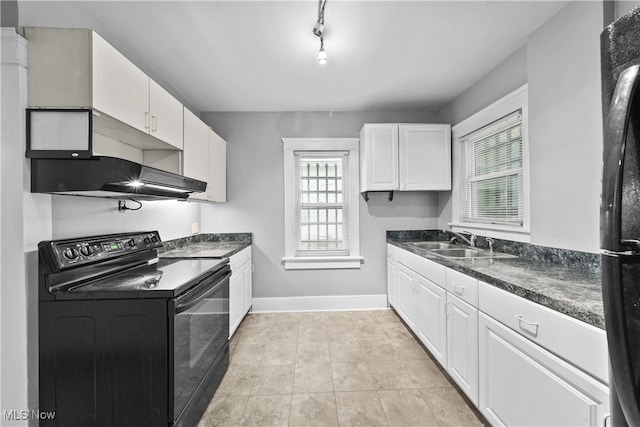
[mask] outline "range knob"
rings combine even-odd
[[[78,256],[78,251],[74,248],[68,248],[63,251],[63,256],[69,260],[73,260],[77,258]]]
[[[155,243],[159,240],[158,239],[156,235],[154,235],[151,237],[151,241]]]
[[[145,244],[149,245],[150,243],[150,239],[149,237],[145,237],[143,240]]]
[[[87,257],[93,254],[93,249],[89,246],[83,246],[80,248],[80,252],[83,256]]]
[[[130,239],[127,243],[128,246],[131,247],[135,247],[136,245],[134,239]]]

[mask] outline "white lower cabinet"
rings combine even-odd
[[[387,244],[387,293],[388,305],[395,307],[397,304],[398,295],[397,278],[397,262],[395,256],[397,250],[395,246]]]
[[[250,246],[235,254],[230,257],[230,262],[232,273],[229,284],[229,337],[231,337],[249,310],[252,304],[252,269],[253,271],[251,252]]]
[[[415,328],[416,291],[416,284],[415,273],[403,265],[398,263],[396,271],[396,281],[398,293],[397,304],[395,307],[400,315],[410,327]]]
[[[493,426],[604,426],[604,417],[609,413],[606,356],[606,336],[603,330],[547,308],[397,247],[389,245],[387,263],[389,302],[461,389]]]
[[[243,284],[243,316],[249,311],[252,305],[252,279],[253,265],[251,261],[251,257],[245,262],[242,268]]]
[[[608,387],[590,376],[481,312],[479,318],[479,369],[480,379],[479,410],[493,426],[602,426],[608,409]]]
[[[449,374],[474,404],[478,406],[478,309],[447,292],[446,341],[446,366]]]
[[[447,335],[446,328],[446,317],[445,313],[446,305],[446,291],[441,287],[422,277],[416,275],[416,282],[417,296],[414,300],[416,304],[415,313],[415,332],[437,361],[444,366],[446,366],[446,339]]]

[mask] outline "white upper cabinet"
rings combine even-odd
[[[401,125],[399,127],[399,174],[400,190],[407,191],[432,190],[451,190],[451,141],[449,125],[419,124]]]
[[[154,81],[149,78],[149,131],[151,135],[176,147],[183,150],[183,105],[168,92]]]
[[[183,148],[182,131],[182,104],[161,87],[95,32],[83,29],[27,28],[26,35],[29,45],[29,68],[28,72],[29,90],[29,104],[33,107],[59,107],[92,108],[94,112],[93,132],[144,150],[179,150]]]
[[[208,133],[209,137],[209,176],[207,190],[207,200],[217,202],[226,202],[226,151],[227,145],[226,141],[210,129]]]
[[[226,202],[226,142],[188,109],[184,108],[184,138],[183,161],[183,175],[207,182],[206,192],[191,194],[190,199],[220,202]]]
[[[398,126],[395,124],[366,124],[362,129],[360,133],[360,174],[361,192],[368,191],[378,191],[395,190],[399,189],[398,160]]]
[[[361,192],[372,191],[443,191],[451,189],[451,140],[450,125],[442,124],[365,124],[360,133],[360,144]]]
[[[100,111],[147,134],[149,130],[149,119],[148,115],[149,101],[149,77],[96,33],[91,33],[92,39],[92,102],[91,106]]]
[[[184,108],[184,139],[183,162],[183,174],[188,177],[207,182],[209,181],[209,127],[188,109]],[[201,193],[194,193],[189,197],[192,199],[207,200],[207,192]]]

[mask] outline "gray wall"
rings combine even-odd
[[[2,353],[0,360],[0,410],[26,410],[36,408],[38,387],[37,378],[37,258],[36,246],[38,241],[51,238],[51,205],[49,196],[29,193],[29,161],[24,157],[25,147],[25,112],[27,98],[26,42],[16,34],[13,28],[3,28],[0,46],[2,51],[1,92],[2,92],[0,162],[0,332],[0,346]],[[27,425],[27,421],[12,421],[3,419],[0,423],[4,426]]]
[[[57,239],[123,232],[147,230],[158,230],[162,239],[167,240],[190,235],[192,223],[200,223],[200,203],[194,202],[172,201],[144,201],[141,210],[134,211],[118,212],[118,204],[117,200],[71,196],[51,196],[52,202],[53,238]],[[127,206],[133,208],[138,207],[135,203],[127,201]]]
[[[386,230],[437,228],[439,215],[437,193],[418,192],[414,193],[396,193],[393,202],[388,202],[386,194],[372,194],[368,204],[360,197],[360,220],[361,252],[365,261],[360,270],[329,270],[285,271],[281,263],[284,250],[283,152],[281,137],[357,137],[362,124],[376,122],[435,122],[435,114],[424,112],[371,112],[335,113],[317,112],[231,113],[204,113],[201,118],[209,124],[228,142],[227,169],[228,202],[223,205],[202,205],[203,232],[234,232],[249,231],[254,233],[253,260],[255,266],[254,283],[254,297],[282,297],[344,295],[378,295],[386,293]]]
[[[529,123],[531,214],[531,243],[590,252],[599,252],[599,212],[602,146],[602,119],[600,107],[600,64],[599,35],[603,27],[603,3],[586,1],[570,3],[529,37],[526,44],[477,83],[440,111],[438,118],[441,122],[458,123],[528,81],[529,87]],[[442,194],[440,202],[442,214],[440,226],[451,220],[451,203],[447,194]]]
[[[601,187],[602,139],[602,121],[600,83],[600,49],[599,36],[602,29],[602,6],[596,2],[578,2],[569,4],[531,36],[527,44],[527,55],[529,90],[529,126],[531,166],[531,240],[536,244],[593,252],[599,252],[599,211]]]
[[[442,108],[438,114],[438,120],[444,123],[456,124],[463,120],[512,91],[518,88],[527,82],[527,48],[523,46],[498,65],[491,71],[453,101]]]
[[[640,1],[614,1],[614,14],[615,20],[628,12],[634,8],[640,5]]]

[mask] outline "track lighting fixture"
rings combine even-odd
[[[318,18],[313,28],[313,34],[320,38],[320,49],[318,55],[318,63],[323,65],[327,63],[327,55],[324,46],[324,25],[325,23],[324,12],[327,0],[319,0],[318,7]]]
[[[327,62],[327,55],[325,50],[324,45],[323,37],[320,37],[321,45],[318,55],[318,63],[322,65],[326,64]]]

